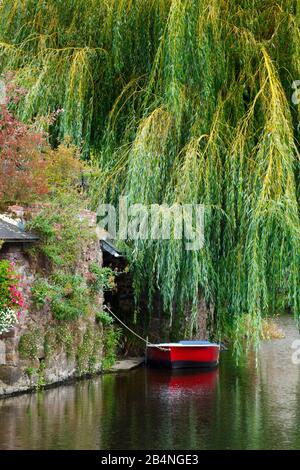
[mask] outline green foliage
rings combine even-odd
[[[126,0],[101,2],[75,0],[71,2],[28,0],[2,0],[0,7],[0,61],[2,70],[16,70],[16,81],[31,90],[18,105],[18,113],[24,118],[46,115],[59,107],[65,110],[53,127],[53,133],[61,139],[67,136],[99,167],[89,184],[95,207],[100,201],[115,203],[119,195],[127,193],[130,202],[159,203],[200,203],[205,205],[205,248],[200,251],[187,251],[180,240],[137,241],[131,243],[132,269],[137,298],[144,292],[149,293],[149,304],[154,291],[160,291],[170,321],[189,318],[189,331],[197,330],[197,306],[200,295],[216,309],[219,335],[227,331],[234,335],[237,351],[247,328],[252,332],[246,336],[247,344],[258,341],[263,317],[276,311],[279,295],[281,307],[291,309],[298,318],[300,301],[299,144],[299,109],[290,98],[292,81],[300,78],[300,3],[293,0],[232,2],[221,0],[154,0],[150,2]],[[53,225],[39,220],[51,239],[44,252],[58,265],[67,265],[72,252],[54,244],[57,237]]]
[[[50,271],[47,278],[38,278],[32,289],[32,298],[36,308],[40,308],[49,301],[54,318],[58,320],[73,320],[89,312],[89,306],[96,290],[89,286],[86,278],[79,274],[74,274],[83,251],[95,240],[95,234],[84,217],[79,214],[83,209],[83,202],[76,192],[71,190],[67,193],[63,191],[54,193],[53,197],[29,223],[29,228],[37,232],[40,236],[41,240],[38,245],[37,249],[50,262]],[[96,285],[100,288],[100,281],[95,274]]]
[[[46,366],[44,361],[41,361],[38,368],[30,366],[25,369],[25,373],[31,381],[32,381],[34,377],[36,377],[35,386],[36,391],[38,391],[42,389],[46,386],[45,371]]]
[[[43,346],[44,344],[44,352],[46,361],[50,360],[53,356],[57,348],[57,345],[55,331],[54,327],[49,327],[45,332]]]
[[[92,292],[95,293],[100,292],[98,291],[113,290],[115,287],[115,272],[111,268],[107,267],[101,267],[96,263],[90,263],[89,270],[92,275],[89,281],[91,288]]]
[[[95,318],[97,322],[100,322],[105,326],[111,325],[114,321],[114,320],[107,312],[103,311],[96,313]]]
[[[116,356],[117,350],[122,333],[122,329],[111,326],[107,326],[104,331],[104,357],[102,365],[103,369],[108,369],[113,366],[116,360]]]
[[[68,192],[56,192],[50,200],[44,207],[28,224],[28,228],[38,233],[41,238],[39,248],[42,253],[49,259],[53,266],[66,269],[72,268],[78,259],[79,255],[87,244],[94,239],[94,232],[89,228],[88,223],[84,218],[80,216],[80,211],[84,210],[84,200],[79,197],[78,193],[70,188]]]
[[[51,297],[52,293],[52,287],[47,279],[37,279],[34,283],[31,290],[31,294],[33,302],[35,306],[35,307],[40,308],[45,304],[46,300],[47,300]]]
[[[91,263],[90,269],[94,276],[86,278],[78,274],[72,274],[59,270],[55,272],[47,278],[38,278],[35,282],[32,288],[32,299],[36,308],[41,309],[46,302],[50,304],[53,315],[58,320],[73,320],[83,315],[87,315],[91,309],[91,304],[94,299],[96,294],[103,290],[111,289],[114,285],[114,280],[113,271],[109,268],[101,268],[95,263]]]
[[[102,335],[101,331],[97,328],[93,328],[89,327],[83,336],[81,344],[77,347],[76,357],[78,373],[80,375],[89,373],[93,373],[95,370],[95,366],[100,357],[102,341]]]
[[[78,347],[76,353],[77,368],[80,375],[94,372],[96,363],[100,361],[102,350],[103,357],[102,366],[103,370],[110,368],[115,362],[116,358],[116,354],[122,332],[119,328],[113,327],[111,324],[104,327],[103,333],[97,328],[87,328],[81,343]]]
[[[19,353],[21,359],[36,360],[38,357],[38,349],[39,343],[41,339],[41,333],[39,329],[33,329],[33,330],[23,334],[20,339],[18,347]]]
[[[79,275],[65,275],[58,272],[53,276],[54,286],[55,284],[54,293],[51,300],[51,307],[54,317],[59,320],[71,320],[80,316],[88,313],[90,298],[90,294],[83,277]]]
[[[44,360],[40,361],[39,367],[37,370],[37,377],[38,377],[36,385],[36,389],[39,390],[45,387],[46,383],[45,372],[46,365]]]
[[[64,323],[56,325],[52,325],[47,328],[45,332],[44,339],[44,351],[46,360],[51,360],[54,354],[63,351],[66,353],[67,358],[71,358],[73,356],[74,352],[77,335],[76,334],[76,329],[74,332],[69,323]]]
[[[34,303],[37,308],[41,308],[47,300],[50,303],[51,309],[54,316],[57,320],[72,320],[88,313],[90,294],[83,277],[79,275],[66,274],[62,271],[58,271],[47,279],[38,279],[33,286],[32,291],[32,298]]]
[[[9,288],[11,285],[11,277],[9,274],[10,262],[6,260],[1,260],[0,263],[0,309],[1,309],[8,304],[10,304],[10,293]]]
[[[25,369],[25,373],[29,378],[30,380],[36,372],[36,368],[35,368],[31,366],[30,366]]]
[[[57,148],[53,149],[47,149],[47,163],[46,172],[49,188],[55,191],[61,191],[68,192],[72,188],[80,187],[81,181],[84,174],[88,172],[88,166],[83,163],[80,159],[79,150],[73,145],[61,145]]]
[[[67,325],[57,325],[55,329],[55,334],[56,344],[60,347],[62,347],[65,351],[67,355],[67,358],[71,356],[73,352],[74,341],[75,339],[69,326]]]

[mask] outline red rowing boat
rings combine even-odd
[[[173,368],[184,368],[188,367],[205,368],[216,367],[219,362],[220,345],[218,344],[207,341],[181,341],[177,343],[170,343],[148,344],[146,351],[146,363],[153,366]]]

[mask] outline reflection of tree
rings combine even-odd
[[[261,406],[257,392],[258,388],[258,380],[257,373],[254,362],[250,356],[244,363],[236,366],[234,358],[230,356],[230,353],[225,353],[222,357],[223,362],[218,390],[217,406],[215,412],[215,419],[214,426],[212,430],[213,435],[209,447],[214,449],[221,448],[243,449],[252,448],[252,444],[260,428],[260,410]]]
[[[300,444],[300,433],[298,430],[298,418],[300,411],[300,368],[292,363],[291,357],[292,353],[291,345],[295,338],[300,337],[291,316],[282,317],[280,321],[285,333],[285,339],[265,343],[262,348],[260,355],[260,387],[261,393],[264,397],[265,405],[263,409],[264,415],[264,428],[265,440],[270,447],[274,447],[288,449],[292,447],[299,448]]]
[[[295,399],[297,400],[298,405],[296,408],[294,418],[295,425],[294,430],[292,437],[292,442],[290,447],[294,449],[300,449],[300,430],[299,432],[300,425],[299,427],[300,419],[300,404],[299,406],[300,398],[300,374],[298,374],[297,381],[297,390]]]
[[[101,418],[101,410],[102,390],[98,380],[93,381],[81,382],[73,386],[64,386],[49,390],[39,394],[25,395],[0,401],[0,448],[33,448],[38,449],[99,448],[99,433],[94,433],[94,421]]]
[[[258,366],[256,370],[254,355],[250,354],[244,364],[236,367],[233,360],[227,353],[222,356],[222,371],[219,385],[216,415],[215,438],[213,442],[213,448],[237,448],[250,449],[299,448],[300,440],[300,434],[297,428],[299,422],[297,418],[300,413],[300,397],[299,370],[291,362],[291,343],[298,334],[293,319],[288,317],[281,320],[286,335],[285,339],[262,343],[258,358]]]

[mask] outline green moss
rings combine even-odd
[[[19,354],[21,359],[29,359],[34,360],[38,358],[38,345],[40,341],[41,337],[41,334],[39,329],[35,329],[33,330],[28,332],[22,335],[19,342],[18,348]]]
[[[76,339],[75,329],[73,333],[71,326],[68,324],[63,324],[59,325],[54,325],[48,327],[44,337],[44,347],[45,357],[48,361],[57,352],[65,351],[67,358],[71,358],[74,353],[74,344]]]
[[[31,291],[32,299],[35,307],[37,308],[41,308],[45,303],[47,298],[50,296],[51,292],[51,287],[47,279],[37,279],[34,284]]]
[[[31,366],[30,366],[25,369],[25,373],[29,378],[30,380],[36,372],[36,368],[35,368]]]
[[[53,356],[55,351],[57,347],[56,341],[55,328],[53,327],[49,327],[46,332],[44,338],[44,351],[46,360],[49,360]]]
[[[102,311],[96,313],[95,318],[97,323],[101,323],[105,326],[111,325],[112,324],[114,320],[113,319],[107,312]]]
[[[25,369],[25,374],[31,379],[37,375],[36,387],[41,389],[45,384],[45,370],[49,364],[49,360],[59,353],[65,352],[68,359],[75,355],[78,376],[94,373],[96,370],[96,365],[101,362],[102,352],[103,350],[102,367],[104,370],[110,368],[114,363],[116,359],[116,353],[121,333],[120,329],[108,324],[103,329],[96,324],[88,326],[83,335],[80,331],[80,327],[68,324],[48,325],[43,338],[40,329],[35,329],[24,334],[20,339],[18,350],[21,358],[33,361],[38,360],[38,349],[39,343],[43,340],[45,359],[40,361],[39,367],[29,366]]]
[[[43,388],[46,384],[45,372],[46,366],[45,361],[42,360],[40,363],[39,367],[37,370],[37,376],[36,389],[39,390]]]
[[[85,278],[81,275],[68,273],[57,269],[48,279],[42,278],[37,279],[32,289],[32,298],[36,308],[40,308],[48,301],[50,304],[53,316],[58,320],[73,320],[88,313],[90,300],[91,296],[89,287],[87,286]]]
[[[79,375],[87,373],[91,373],[95,372],[95,366],[97,362],[100,358],[100,350],[102,343],[102,332],[97,328],[88,327],[86,331],[83,336],[81,343],[77,349],[76,355],[77,367],[77,371]]]
[[[39,390],[43,388],[46,384],[45,373],[46,365],[44,360],[42,360],[38,368],[30,366],[25,369],[25,374],[29,377],[30,381],[35,377],[36,377],[35,386],[36,390]]]
[[[61,347],[62,347],[65,352],[69,359],[72,355],[74,351],[74,337],[72,333],[72,331],[69,325],[59,325],[55,327],[56,344]]]
[[[89,270],[91,274],[90,283],[92,293],[95,294],[103,290],[113,290],[116,286],[115,281],[115,277],[116,273],[109,267],[100,267],[98,263],[92,262],[89,267]]]
[[[102,362],[102,366],[104,370],[109,368],[113,366],[116,360],[117,349],[121,335],[121,329],[111,326],[105,328],[104,333],[104,357]]]

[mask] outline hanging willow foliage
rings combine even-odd
[[[262,317],[283,308],[290,308],[298,319],[300,288],[299,161],[298,148],[300,114],[298,106],[292,102],[292,82],[300,78],[300,8],[298,0],[147,0],[48,0],[3,0],[0,5],[0,71],[14,71],[16,80],[30,91],[17,110],[25,120],[63,108],[64,112],[53,131],[60,141],[68,136],[80,147],[84,158],[91,158],[99,169],[91,188],[95,208],[99,201],[116,203],[120,195],[127,194],[130,202],[149,204],[200,203],[205,205],[205,245],[203,250],[187,251],[181,240],[139,240],[133,243],[135,284],[137,296],[146,288],[150,297],[158,288],[171,321],[186,316],[188,306],[190,330],[195,329],[198,299],[202,297],[215,306],[220,333],[229,328],[234,334],[236,348],[245,330],[251,331],[249,339],[258,340]]]

